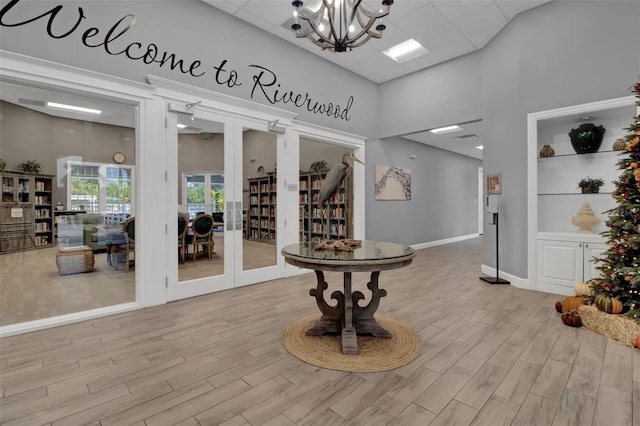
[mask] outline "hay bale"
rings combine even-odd
[[[599,310],[593,305],[579,306],[578,311],[582,320],[583,326],[589,330],[606,336],[623,344],[630,346],[635,347],[638,336],[640,336],[640,325],[634,320],[619,314],[608,314]]]

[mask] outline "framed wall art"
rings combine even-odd
[[[375,200],[411,200],[411,169],[405,169],[391,166],[381,165],[375,165]]]
[[[502,182],[501,177],[501,173],[493,173],[495,174],[491,174],[487,175],[487,194],[497,194],[501,193],[501,184]]]

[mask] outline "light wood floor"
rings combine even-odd
[[[132,312],[0,340],[0,424],[32,425],[323,425],[590,425],[614,426],[640,424],[640,352],[585,330],[563,326],[553,306],[558,296],[485,283],[478,280],[481,251],[479,238],[419,251],[411,267],[381,273],[381,287],[388,290],[379,311],[411,325],[422,336],[422,354],[410,364],[390,372],[349,374],[310,366],[289,355],[281,346],[281,331],[294,320],[317,309],[307,290],[314,286],[314,276],[310,274],[258,284]],[[363,288],[368,277],[354,273],[354,288]],[[339,287],[340,275],[326,274],[329,285]]]
[[[71,274],[63,276],[59,274],[56,264],[57,246],[43,249],[5,254],[0,257],[0,326],[3,326],[68,314],[135,301],[135,275],[132,269],[128,274],[121,264],[118,271],[107,264],[105,253],[96,253],[94,270],[90,273]],[[192,261],[193,248],[190,246],[188,259],[178,267],[180,281],[219,275],[224,274],[224,239],[222,235],[215,235],[215,258],[210,260],[201,258]],[[243,240],[244,271],[277,264],[276,245],[257,241]]]

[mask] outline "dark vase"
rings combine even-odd
[[[572,145],[577,154],[594,153],[598,151],[602,143],[604,134],[606,130],[602,125],[596,126],[591,123],[586,123],[581,125],[576,129],[572,129],[569,134]]]

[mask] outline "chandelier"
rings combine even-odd
[[[319,9],[315,12],[302,8],[303,4],[302,0],[294,0],[293,3],[295,20],[291,27],[296,33],[297,38],[305,37],[324,50],[328,49],[336,52],[343,52],[362,45],[372,38],[382,38],[382,31],[386,28],[381,19],[389,14],[390,7],[395,0],[381,0],[382,8],[378,11],[370,11],[362,4],[362,0],[323,0]],[[298,18],[307,22],[309,27],[303,28]],[[373,26],[379,20],[378,25]]]

